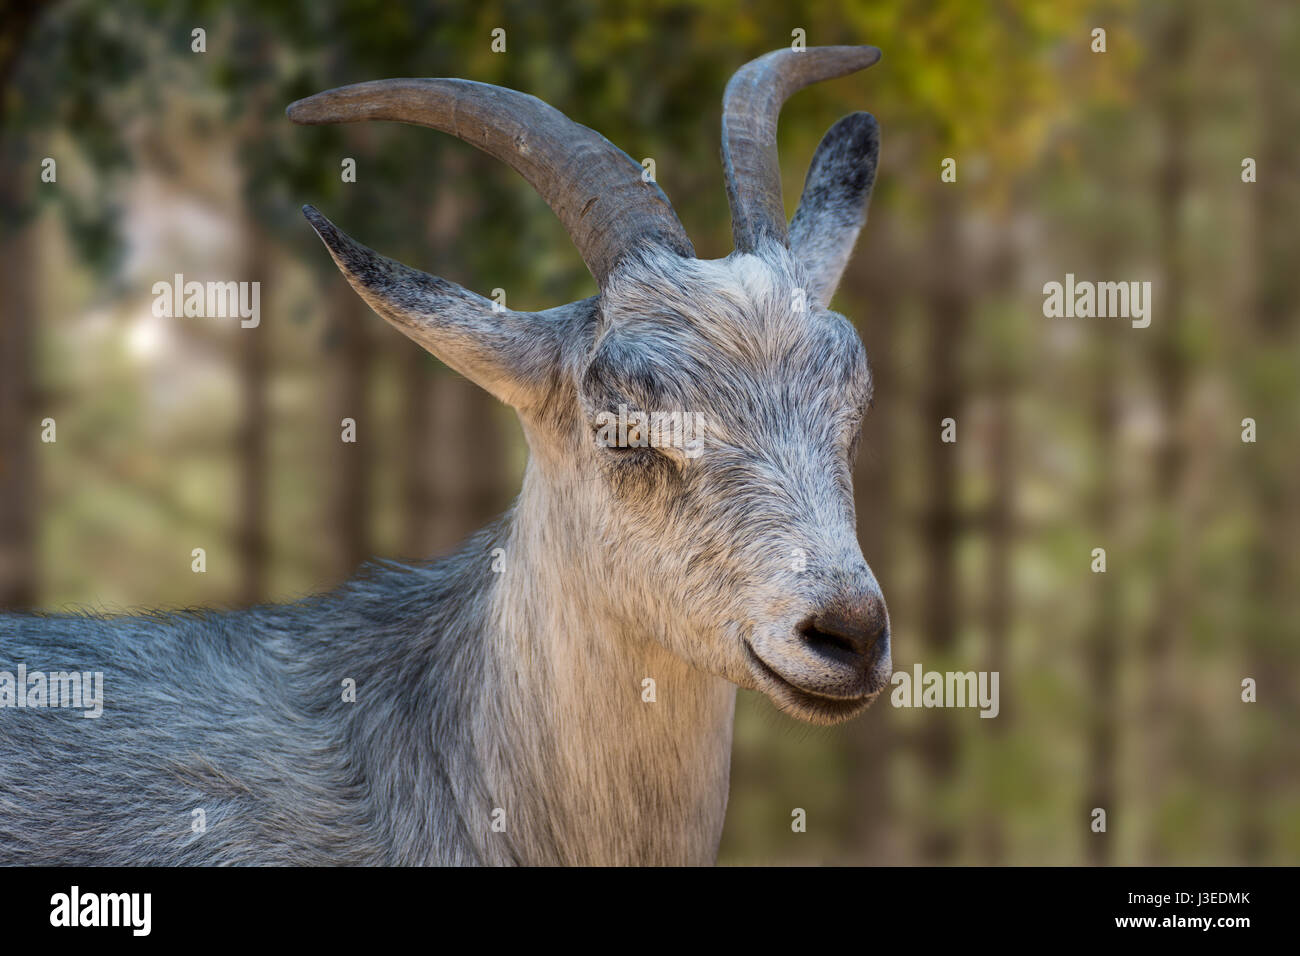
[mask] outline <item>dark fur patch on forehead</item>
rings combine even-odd
[[[643,341],[635,336],[615,333],[602,341],[584,374],[582,384],[584,394],[596,404],[612,407],[623,402],[640,409],[652,409],[678,406],[686,397],[684,391],[677,387],[671,372],[675,361],[679,366],[685,357],[672,348],[657,348],[654,339]]]
[[[737,255],[718,261],[684,260],[676,257],[647,255],[636,260],[612,282],[602,298],[603,325],[582,382],[592,399],[599,394],[625,392],[646,403],[680,401],[696,393],[704,401],[730,389],[753,390],[758,383],[800,382],[809,389],[829,389],[855,404],[869,388],[869,372],[858,335],[842,316],[816,307],[802,294],[807,278],[801,266],[782,247],[774,246],[763,255]]]

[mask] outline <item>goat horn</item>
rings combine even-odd
[[[385,119],[429,127],[453,135],[506,163],[523,176],[557,214],[590,271],[602,288],[622,258],[641,244],[657,244],[685,257],[694,257],[693,247],[665,194],[654,182],[643,181],[641,166],[598,133],[575,122],[536,97],[513,90],[467,80],[407,78],[365,82],[330,90],[293,102],[285,112],[293,122],[310,125]]]
[[[798,90],[817,82],[841,77],[873,65],[881,58],[881,50],[870,46],[833,46],[773,51],[742,66],[729,81],[724,94],[722,125],[722,156],[732,217],[733,239],[738,250],[750,253],[764,236],[789,245],[776,144],[777,119],[783,103]]]

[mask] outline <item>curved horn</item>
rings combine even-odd
[[[642,181],[642,167],[598,133],[573,121],[536,97],[501,87],[459,79],[424,79],[412,78],[364,82],[323,92],[292,103],[286,111],[290,119],[301,125],[383,120],[411,123],[447,132],[504,162],[521,174],[557,214],[592,274],[602,288],[621,258],[640,243],[655,243],[686,257],[694,257],[693,247],[664,193],[655,183]]]
[[[796,51],[788,48],[774,51],[747,63],[734,74],[725,91],[722,124],[722,152],[736,248],[743,252],[752,251],[765,235],[788,246],[787,220],[784,209],[776,144],[777,117],[784,102],[797,91],[816,82],[841,77],[873,65],[881,58],[881,50],[870,46],[830,46]]]

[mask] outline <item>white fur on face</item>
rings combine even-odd
[[[800,656],[795,625],[838,593],[877,589],[856,541],[850,457],[872,390],[865,351],[850,323],[840,315],[812,305],[800,294],[806,274],[784,248],[775,245],[758,255],[739,254],[717,261],[685,260],[659,253],[635,260],[607,287],[587,338],[568,358],[573,410],[564,423],[567,453],[548,480],[574,488],[567,502],[584,515],[578,521],[588,531],[586,570],[610,597],[610,613],[624,627],[647,635],[695,666],[745,687],[761,686],[746,644],[764,658],[778,657],[795,675],[826,679],[817,660]],[[652,448],[608,449],[593,440],[597,416],[620,407],[695,415],[705,423],[701,454],[690,459]],[[805,719],[838,720],[862,709],[871,697],[841,707],[807,708],[773,693],[777,704]]]

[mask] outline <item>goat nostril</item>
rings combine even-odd
[[[812,649],[827,656],[851,663],[871,654],[878,649],[881,638],[886,632],[886,626],[875,615],[849,616],[836,613],[822,613],[805,619],[796,626],[796,631]]]
[[[795,629],[805,642],[821,652],[828,650],[838,650],[842,653],[857,656],[858,650],[850,638],[831,631],[824,631],[816,625],[816,618],[810,618],[800,623]]]

